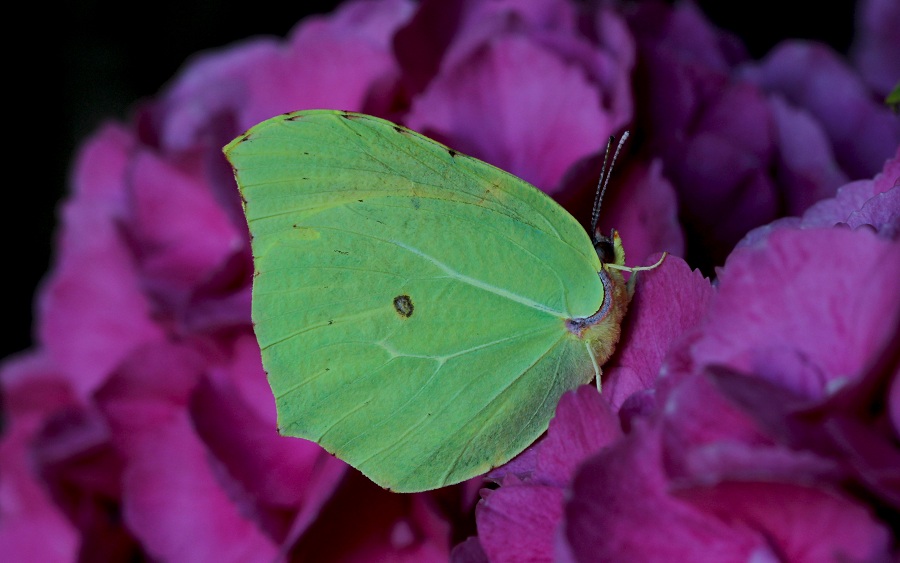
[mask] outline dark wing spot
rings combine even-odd
[[[335,252],[342,255],[349,255],[349,252],[347,251],[343,251],[338,249],[334,249],[334,253]]]
[[[414,313],[414,305],[409,295],[399,295],[393,299],[393,304],[395,309],[400,316],[404,318],[408,318]]]
[[[458,152],[452,149],[448,149],[448,152],[450,156],[455,158],[458,154]]]
[[[395,132],[399,133],[403,133],[405,132],[404,128],[396,125],[394,125],[393,129],[394,127]]]

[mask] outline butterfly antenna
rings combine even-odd
[[[622,135],[610,161],[610,155],[612,144],[615,140],[615,136],[610,136],[608,140],[600,176],[598,180],[597,191],[592,212],[591,229],[590,233],[595,242],[598,242],[596,232],[602,200],[605,193],[614,164],[625,142],[630,135],[629,131],[625,131]]]

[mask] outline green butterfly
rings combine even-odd
[[[222,149],[234,169],[251,235],[254,266],[252,317],[264,367],[275,398],[280,433],[315,441],[383,487],[400,492],[426,491],[472,478],[509,461],[544,433],[562,393],[601,376],[601,366],[614,351],[631,292],[620,272],[647,268],[625,268],[623,247],[616,233],[593,241],[577,221],[547,195],[521,179],[390,122],[364,114],[313,109],[277,116],[255,126]]]

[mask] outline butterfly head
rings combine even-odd
[[[613,229],[608,236],[601,235],[598,230],[594,234],[594,248],[597,253],[598,257],[603,264],[614,264],[624,266],[625,262],[625,257],[624,250],[621,239],[617,231]]]

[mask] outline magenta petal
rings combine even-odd
[[[493,492],[478,504],[476,514],[480,542],[491,563],[516,563],[522,561],[553,561],[555,530],[562,516],[563,490],[557,487],[533,485],[529,486],[505,486]]]
[[[895,435],[895,438],[900,439],[900,369],[894,375],[890,385],[888,400],[888,407],[889,417],[892,424]]]
[[[225,560],[274,560],[276,553],[275,545],[249,520],[241,514],[220,486],[208,463],[206,450],[194,433],[185,411],[174,411],[158,424],[130,432],[126,443],[128,464],[123,480],[123,509],[125,521],[150,554],[163,560],[184,560],[218,562]]]
[[[762,536],[736,522],[726,522],[669,495],[662,465],[659,437],[654,430],[640,424],[624,439],[587,461],[576,474],[565,508],[565,518],[560,550],[572,560],[582,562],[611,561],[660,563],[674,561],[747,561],[759,556],[761,561],[776,560]]]
[[[130,248],[122,236],[120,223],[124,218],[125,180],[128,158],[133,148],[134,140],[118,127],[108,126],[94,136],[81,152],[74,178],[76,195],[65,203],[63,210],[62,231],[55,268],[41,290],[38,300],[38,333],[53,361],[67,374],[76,393],[85,397],[101,385],[112,369],[133,350],[145,342],[161,339],[163,332],[151,317],[151,305],[144,293]]]
[[[490,563],[477,536],[473,536],[468,538],[454,547],[450,555],[450,563]]]
[[[809,398],[824,397],[848,380],[858,378],[874,355],[882,349],[900,314],[900,301],[896,298],[895,283],[900,277],[900,244],[886,241],[869,232],[840,229],[814,230],[778,229],[761,243],[736,249],[720,273],[718,294],[701,329],[703,335],[692,345],[691,354],[698,365],[724,364],[739,372],[757,374]]]
[[[437,137],[456,149],[486,161],[520,177],[551,193],[556,189],[567,169],[579,159],[601,149],[598,140],[611,133],[610,118],[603,112],[598,92],[579,69],[570,66],[550,52],[522,38],[505,37],[493,41],[469,55],[468,59],[440,74],[414,103],[405,121],[409,127]],[[495,102],[498,98],[505,101],[498,106]]]
[[[678,219],[678,203],[674,187],[662,173],[662,161],[655,160],[648,165],[639,164],[626,168],[621,177],[617,168],[612,181],[615,185],[615,192],[605,194],[599,224],[617,230],[622,238],[628,264],[633,266],[646,265],[650,255],[665,251],[680,256],[684,255],[685,247],[683,231]],[[607,232],[609,228],[601,228],[601,232]]]
[[[244,489],[252,492],[252,502],[290,509],[300,504],[308,492],[307,487],[318,465],[323,464],[332,457],[313,442],[280,436],[274,426],[257,418],[233,387],[204,379],[193,393],[190,408],[191,420],[199,436],[215,458]],[[343,470],[338,466],[338,474]]]
[[[324,507],[291,554],[293,561],[338,561],[350,563],[366,563],[376,561],[403,563],[440,563],[449,560],[449,524],[440,517],[437,493],[395,494],[380,488],[359,473],[352,471],[347,473],[336,493]]]
[[[883,436],[875,429],[849,417],[838,414],[825,421],[824,429],[845,459],[853,468],[860,480],[883,501],[900,511],[900,450],[895,442],[888,436]]]
[[[164,560],[216,561],[258,557],[275,558],[277,548],[247,516],[241,513],[222,487],[204,445],[197,436],[187,412],[188,400],[206,366],[207,359],[194,348],[166,343],[141,349],[119,368],[96,397],[112,429],[114,443],[122,454],[125,464],[122,480],[122,509],[126,525],[151,555]]]
[[[229,388],[233,388],[248,408],[252,410],[256,418],[272,428],[277,428],[277,417],[274,397],[265,372],[262,367],[259,346],[255,338],[249,334],[245,334],[235,339],[229,360],[225,368],[214,372],[213,376],[218,380],[222,380],[222,385]]]
[[[11,561],[32,561],[65,562],[77,560],[80,544],[79,532],[56,503],[35,469],[30,450],[32,441],[49,414],[74,402],[65,379],[43,353],[27,353],[5,360],[0,371],[2,408],[4,424],[0,438],[0,554]]]
[[[800,403],[786,391],[758,378],[726,372],[720,369],[710,373],[685,377],[666,391],[661,411],[666,465],[669,477],[680,482],[709,483],[730,479],[774,481],[779,480],[813,482],[833,481],[846,476],[835,461],[822,457],[804,448],[794,450],[785,445],[791,442],[786,420],[792,400],[796,408]]]
[[[229,255],[244,244],[245,233],[236,229],[205,183],[205,179],[178,169],[150,152],[140,152],[132,161],[131,199],[132,211],[128,225],[137,245],[146,290],[170,307],[183,308],[193,289],[221,267]]]
[[[822,488],[814,488],[791,484],[754,482],[719,483],[715,487],[678,490],[678,496],[707,511],[718,514],[723,520],[740,520],[769,539],[781,560],[796,563],[815,563],[823,561],[846,561],[861,562],[888,561],[891,537],[887,528],[875,519],[867,508],[847,498]]]
[[[4,560],[12,561],[66,562],[78,560],[80,538],[77,530],[55,503],[41,482],[34,473],[27,453],[33,424],[14,423],[14,425],[5,427],[0,446],[0,539]]]
[[[557,486],[561,490],[567,486],[579,464],[588,457],[618,439],[622,434],[618,419],[607,403],[593,385],[583,385],[575,390],[566,392],[560,399],[555,416],[550,422],[546,437],[537,446],[537,462],[534,478],[535,482]]]
[[[652,388],[671,346],[675,345],[680,337],[696,325],[705,313],[709,302],[714,292],[710,282],[697,271],[690,268],[684,260],[676,256],[668,256],[658,268],[639,273],[634,296],[626,318],[618,352],[604,368],[603,393],[606,398],[615,408],[619,408],[629,396],[637,392]]]

